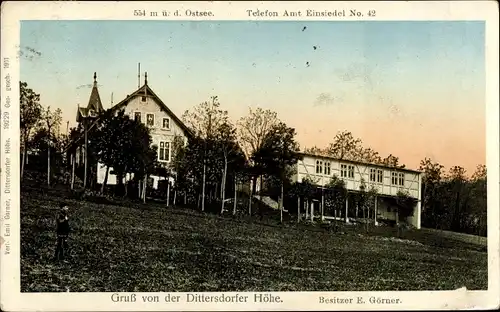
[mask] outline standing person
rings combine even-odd
[[[57,236],[57,245],[55,255],[55,260],[63,260],[68,248],[67,241],[68,236],[70,231],[69,223],[68,210],[68,206],[64,203],[60,203],[60,210],[57,217],[57,226],[56,230]]]

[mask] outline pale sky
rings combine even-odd
[[[24,21],[21,25],[21,48],[26,53],[21,59],[21,79],[41,95],[41,105],[62,108],[64,120],[75,126],[76,105],[87,106],[91,88],[84,86],[93,83],[93,72],[97,72],[100,94],[105,108],[111,107],[111,93],[115,104],[138,88],[137,67],[141,63],[141,86],[144,71],[148,71],[148,85],[180,118],[184,111],[216,95],[234,122],[247,112],[249,106],[267,108],[276,111],[280,119],[296,129],[301,147],[326,147],[338,131],[348,130],[384,157],[392,153],[410,168],[416,169],[423,157],[430,157],[446,166],[462,165],[471,175],[477,164],[485,164],[485,91],[484,22],[425,22],[358,22],[198,21]],[[27,48],[37,50],[41,55],[32,54]]]

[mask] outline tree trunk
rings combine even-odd
[[[48,152],[48,159],[47,159],[48,161],[47,166],[48,164],[47,173],[47,179],[48,185],[50,188],[50,176],[51,172],[50,167],[51,167],[50,158],[50,145],[49,143]]]
[[[105,188],[107,184],[109,170],[109,166],[106,166],[106,169],[104,181],[103,181],[101,189],[101,195],[103,195],[105,190]]]
[[[187,205],[187,193],[188,192],[184,191],[184,205]]]
[[[203,170],[202,185],[202,191],[201,198],[202,196],[201,203],[201,210],[204,211],[205,209],[205,193],[206,175],[206,165],[204,160]]]
[[[223,174],[221,186],[221,214],[223,214],[224,210],[225,191],[226,185],[227,164],[227,157],[225,157],[224,165],[224,169]]]
[[[262,197],[263,185],[263,175],[260,175],[259,180],[260,187],[259,188],[259,200],[262,201]]]
[[[74,153],[71,154],[72,162],[72,167],[71,184],[71,190],[73,190],[74,189],[75,175],[76,158]]]
[[[300,199],[300,195],[297,199],[297,216],[298,214],[297,218],[297,222],[300,222],[300,203],[301,205]]]
[[[124,180],[125,180],[124,183],[124,197],[127,197],[128,195],[128,184],[130,181],[131,180],[127,180],[127,173],[125,173]]]
[[[177,189],[175,186],[174,191],[173,206],[176,206],[177,193]]]
[[[305,202],[305,219],[307,220],[309,216],[309,202],[308,198]]]
[[[283,182],[281,182],[281,189],[280,206],[280,221],[282,224],[283,220],[283,203],[284,191]]]
[[[249,214],[251,217],[252,213],[252,200],[253,194],[252,190],[253,192],[253,187],[250,187],[249,196]],[[252,179],[252,184],[255,185],[255,181],[256,180]]]
[[[143,202],[146,203],[146,199],[147,183],[147,177],[148,179],[147,174],[144,178],[143,187]]]
[[[20,177],[21,181],[23,179],[24,169],[26,161],[26,156],[27,152],[26,143],[27,145],[26,140],[24,144],[24,149],[22,153],[21,171],[21,175]]]
[[[234,187],[234,198],[233,211],[233,215],[236,215],[237,203],[237,182],[235,178]]]

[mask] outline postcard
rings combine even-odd
[[[0,301],[2,311],[156,311],[429,310],[498,309],[500,305],[499,182],[498,6],[494,1],[356,2],[181,2],[6,1],[1,6],[1,158]]]

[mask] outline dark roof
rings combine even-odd
[[[186,136],[190,138],[193,137],[193,133],[164,103],[153,91],[146,83],[144,85],[111,108],[111,110],[117,110],[122,108],[126,106],[133,98],[146,95],[154,99],[159,105],[161,109],[171,116],[171,117],[181,128],[185,132]]]
[[[97,86],[97,82],[95,80],[94,83],[89,100],[87,107],[88,110],[92,109],[98,112],[104,111],[104,110],[100,97]]]
[[[298,154],[302,156],[307,156],[336,161],[349,163],[354,164],[359,164],[374,167],[382,168],[391,170],[396,171],[403,171],[420,174],[422,173],[421,171],[404,168],[388,166],[388,165],[373,163],[359,161],[355,161],[346,159],[342,159],[334,157],[321,155],[312,154],[312,153],[299,152]]]

